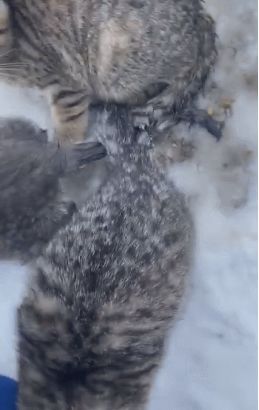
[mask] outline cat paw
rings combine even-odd
[[[216,140],[220,140],[222,136],[223,133],[224,123],[223,121],[219,121],[214,118],[205,110],[196,108],[197,107],[190,107],[192,108],[188,108],[181,113],[177,119],[178,121],[182,121],[188,123],[189,123],[190,126],[197,125],[207,130]]]

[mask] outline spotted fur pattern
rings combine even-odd
[[[151,385],[162,358],[167,333],[176,316],[185,288],[186,277],[191,261],[193,230],[191,219],[183,197],[165,178],[153,164],[148,134],[134,132],[131,120],[123,107],[108,106],[104,109],[98,108],[92,134],[104,145],[108,152],[112,171],[108,183],[101,187],[88,203],[76,212],[69,223],[56,234],[36,264],[29,290],[18,312],[19,354],[19,410],[142,410],[146,408]]]
[[[98,101],[108,101],[127,104],[133,106],[137,123],[155,122],[159,126],[166,121],[162,119],[167,114],[166,122],[174,122],[177,118],[177,112],[183,108],[190,97],[196,94],[203,84],[216,59],[215,32],[213,20],[204,12],[201,0],[107,0],[0,0],[0,76],[8,80],[36,86],[43,90],[50,102],[55,127],[60,140],[81,140],[86,133],[88,104]]]

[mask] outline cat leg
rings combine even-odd
[[[60,143],[73,142],[78,142],[84,140],[88,122],[88,112],[89,100],[84,92],[80,91],[66,90],[62,90],[51,95],[51,106],[52,116],[54,124],[56,136]]]
[[[9,51],[7,50],[11,47],[12,39],[12,33],[10,21],[10,11],[8,5],[2,0],[0,0],[0,58],[5,56],[5,54]],[[0,64],[0,68],[1,70],[1,66]]]

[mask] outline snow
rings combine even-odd
[[[220,47],[219,60],[213,79],[218,87],[209,89],[205,96],[200,98],[200,106],[215,107],[221,98],[233,99],[232,113],[227,120],[223,141],[217,143],[203,131],[195,129],[188,131],[188,138],[194,138],[196,148],[194,156],[191,160],[173,166],[169,175],[188,196],[196,225],[197,238],[195,259],[188,296],[178,321],[172,330],[161,369],[156,379],[148,410],[255,410],[257,406],[257,191],[257,41],[256,33],[257,6],[254,0],[207,0],[206,5],[216,20]],[[15,314],[25,288],[29,268],[13,262],[0,262],[0,374],[17,377],[16,359]],[[0,116],[23,116],[35,120],[43,127],[48,127],[50,123],[48,110],[37,94],[14,88],[2,84],[0,90]],[[178,126],[179,135],[186,134],[186,127]]]

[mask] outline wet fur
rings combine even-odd
[[[0,76],[11,81],[36,86],[43,90],[49,100],[58,137],[62,141],[69,139],[82,140],[87,126],[87,114],[89,104],[98,101],[109,101],[128,104],[134,107],[137,122],[156,122],[158,128],[165,122],[174,123],[190,99],[199,91],[215,62],[216,52],[214,21],[204,12],[201,0],[122,0],[118,1],[88,0],[5,0],[0,0]]]

